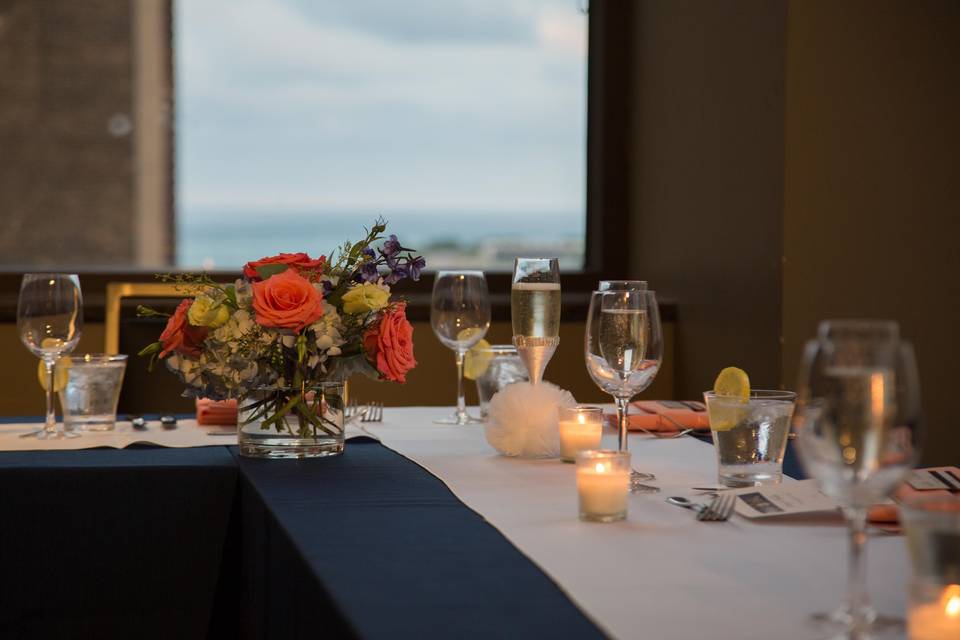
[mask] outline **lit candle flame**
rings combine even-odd
[[[581,413],[577,416],[579,424],[584,425],[582,424],[586,424],[586,416],[582,413]]]
[[[603,463],[598,463],[595,465],[595,469],[597,473],[604,473],[606,470],[606,465]]]
[[[960,585],[950,585],[944,592],[943,601],[945,601],[944,609],[945,613],[948,617],[955,618],[960,617]]]

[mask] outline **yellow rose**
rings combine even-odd
[[[187,314],[189,323],[195,326],[206,327],[214,329],[219,327],[226,323],[230,316],[230,309],[224,305],[217,303],[210,298],[205,296],[197,296],[191,306]]]
[[[368,312],[378,311],[387,305],[389,298],[389,293],[371,282],[353,286],[342,298],[344,311],[351,314],[358,314]]]

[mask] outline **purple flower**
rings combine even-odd
[[[384,279],[384,283],[391,285],[395,284],[408,276],[405,266],[400,266],[389,273]]]
[[[366,256],[372,259],[376,259],[376,254],[374,250],[369,247],[366,247],[361,251],[362,255]]]
[[[388,260],[398,254],[403,248],[396,235],[391,233],[388,240],[384,241],[381,252]]]
[[[379,272],[375,263],[373,262],[365,262],[362,266],[359,272],[360,279],[364,282],[369,282],[376,281],[379,277]]]
[[[420,277],[422,269],[424,269],[426,265],[425,260],[422,256],[418,256],[407,263],[407,269],[409,277],[414,281],[418,281]]]

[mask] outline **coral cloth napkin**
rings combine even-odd
[[[216,401],[204,398],[198,398],[196,401],[197,421],[199,425],[207,425],[228,426],[237,424],[238,411],[236,398],[222,401]]]
[[[703,408],[702,403],[692,402],[688,404],[674,401],[639,401],[631,403],[628,418],[628,429],[664,432],[675,432],[685,428],[709,429],[709,421],[707,412]],[[610,425],[615,425],[616,417],[608,414],[604,417]],[[700,409],[696,411],[693,407]]]
[[[868,513],[868,521],[876,523],[887,523],[894,524],[899,522],[899,507],[895,504],[883,504],[871,507]],[[921,496],[941,496],[950,495],[950,491],[946,489],[916,490],[905,481],[895,492],[895,498],[898,502]],[[960,467],[934,467],[930,469],[941,471],[947,470],[960,477]]]

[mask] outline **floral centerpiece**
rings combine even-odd
[[[416,364],[413,348],[412,328],[405,315],[406,302],[393,299],[391,287],[406,278],[418,280],[425,261],[401,244],[395,235],[384,238],[385,224],[379,219],[359,243],[346,243],[329,257],[311,258],[307,253],[282,253],[245,264],[242,277],[232,284],[215,283],[208,275],[180,274],[163,278],[181,284],[194,296],[184,299],[170,317],[158,340],[139,352],[151,358],[151,367],[158,358],[186,384],[185,396],[219,400],[237,398],[240,409],[240,445],[243,453],[245,440],[273,438],[259,449],[250,441],[245,453],[273,457],[304,457],[304,449],[318,451],[317,455],[341,452],[343,443],[342,394],[334,390],[355,373],[401,383]],[[140,316],[164,315],[152,309],[139,307]],[[269,450],[291,455],[269,456]],[[294,438],[295,443],[273,441]]]

